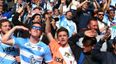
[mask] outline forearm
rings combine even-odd
[[[12,34],[16,29],[16,27],[13,28],[2,37],[2,43],[10,45],[13,45],[10,43],[8,43],[8,41],[10,38],[10,37]]]
[[[110,6],[111,0],[108,0],[108,1],[106,8],[106,12]]]
[[[46,22],[44,23],[46,23],[45,32],[47,33],[51,32],[50,20],[49,18],[46,18]]]
[[[63,13],[63,4],[60,4],[60,15],[64,14]]]
[[[94,0],[93,4],[94,4],[95,9],[99,9],[100,7],[100,6],[96,0]]]
[[[98,61],[101,61],[104,57],[105,53],[101,52],[100,50],[102,46],[102,44],[105,42],[101,40],[95,45],[95,46],[93,50],[92,51],[92,58],[93,58]]]
[[[4,44],[13,45],[13,39],[10,38],[10,37],[15,30],[18,29],[28,30],[28,28],[26,28],[23,26],[16,26],[14,27],[2,37],[2,41]]]
[[[105,11],[107,11],[110,5],[111,1],[112,0],[106,0],[106,1],[103,6],[102,10]]]
[[[102,44],[106,41],[101,40],[96,44],[94,49],[97,51],[101,51],[100,50],[102,46]]]
[[[51,31],[50,18],[48,13],[47,15],[44,16],[46,16],[45,19],[46,26],[45,27],[45,32],[49,40],[49,41],[53,40],[53,35],[52,37]]]
[[[102,8],[103,11],[105,11],[107,6],[107,3],[105,3]]]
[[[12,20],[13,25],[21,25],[21,21],[20,23],[18,19],[20,14],[21,13],[16,12],[13,17]]]

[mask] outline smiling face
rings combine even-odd
[[[10,22],[6,21],[5,21],[1,23],[1,27],[0,28],[2,33],[4,34],[8,32],[11,28],[11,26]]]
[[[69,20],[72,20],[72,12],[68,11],[66,14],[66,18]]]
[[[35,38],[39,38],[41,36],[42,32],[43,31],[39,28],[42,28],[41,25],[36,23],[35,25],[34,23],[30,31],[31,36]]]
[[[98,11],[98,18],[101,22],[102,21],[104,16],[104,12],[100,11],[99,13]]]
[[[98,30],[98,24],[97,20],[91,20],[88,25],[88,28],[91,29]]]
[[[38,15],[37,14],[34,18],[33,22],[41,22],[41,17]]]

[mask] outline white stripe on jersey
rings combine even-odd
[[[13,56],[3,53],[0,52],[0,57],[4,58],[5,56],[5,59],[11,60],[15,60],[15,58]]]
[[[38,56],[31,53],[25,51],[21,49],[20,52],[21,52],[20,55],[23,55],[28,58],[32,55],[35,57],[36,57],[41,60],[44,58],[39,56]]]

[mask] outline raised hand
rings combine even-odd
[[[45,18],[46,20],[50,18],[50,15],[49,14],[45,14]]]
[[[102,39],[102,40],[106,41],[111,35],[111,31],[108,29],[104,35]]]
[[[23,7],[19,7],[17,11],[19,13],[21,13],[23,11]]]
[[[65,0],[61,0],[61,4],[64,4],[65,2]]]

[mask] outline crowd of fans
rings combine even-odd
[[[116,64],[116,0],[0,0],[0,64]]]

